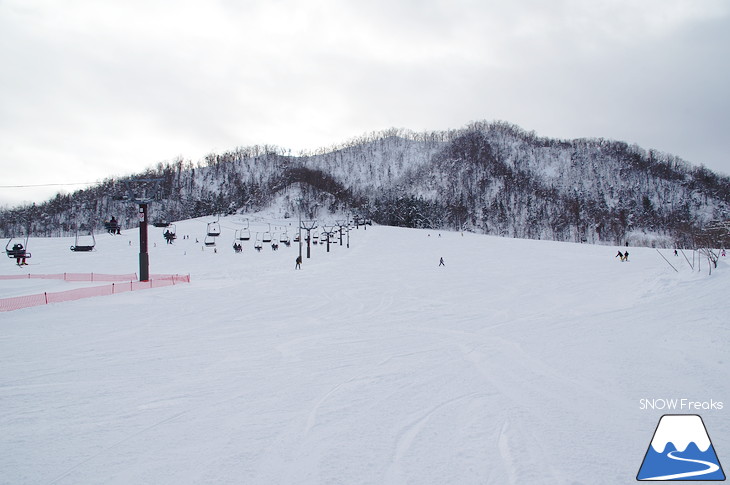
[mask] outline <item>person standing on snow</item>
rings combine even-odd
[[[445,266],[444,260],[443,257],[440,258],[439,267],[441,266]]]
[[[295,269],[301,269],[302,257],[298,255],[295,261]]]

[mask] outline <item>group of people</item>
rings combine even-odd
[[[110,220],[105,222],[104,224],[109,234],[116,235],[120,235],[121,233],[120,229],[121,229],[119,224],[117,220],[116,220],[114,216],[112,216]]]
[[[176,234],[167,229],[163,234],[163,235],[166,240],[167,244],[172,244],[173,242],[176,238]]]
[[[623,253],[619,250],[616,256],[614,257],[618,257],[622,262],[628,261],[629,253],[627,250],[625,253]]]
[[[234,243],[233,246],[234,251],[237,253],[238,253],[242,252],[243,248],[241,244],[239,243]]]

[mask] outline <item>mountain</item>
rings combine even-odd
[[[450,228],[511,237],[612,244],[691,246],[693,233],[711,221],[726,219],[730,206],[730,178],[691,165],[677,157],[622,142],[599,139],[558,140],[541,137],[505,122],[476,122],[458,130],[418,133],[395,129],[373,133],[326,150],[295,155],[275,146],[252,146],[209,155],[197,163],[180,159],[164,163],[128,179],[109,179],[92,188],[56,197],[43,204],[20,207],[0,212],[0,230],[6,236],[27,231],[40,235],[72,234],[78,226],[87,231],[102,227],[102,221],[115,214],[125,228],[137,224],[137,207],[122,200],[129,190],[124,182],[142,178],[160,178],[158,201],[149,208],[153,220],[176,220],[213,214],[225,214],[262,209],[276,200],[284,200],[283,212],[315,218],[322,209],[335,213],[356,213],[382,224],[420,228]]]

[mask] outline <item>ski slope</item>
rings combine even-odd
[[[633,483],[659,417],[670,411],[640,409],[639,399],[679,398],[730,403],[728,361],[729,270],[725,259],[712,274],[694,272],[668,250],[664,254],[680,271],[674,271],[652,248],[630,248],[630,262],[619,263],[616,247],[571,244],[375,226],[350,232],[350,247],[314,245],[301,270],[294,270],[297,245],[254,252],[252,238],[238,255],[231,248],[238,217],[223,218],[216,251],[201,246],[209,218],[178,222],[176,244],[166,246],[161,229],[150,227],[150,272],[191,274],[190,284],[36,307],[0,314],[0,484],[610,484]],[[0,268],[0,274],[81,272],[126,273],[138,271],[138,230],[127,230],[121,236],[97,235],[96,252],[70,253],[73,238],[30,239],[33,265],[20,269],[9,258]],[[688,411],[702,415],[721,461],[730,462],[730,420],[725,410]],[[71,283],[31,279],[22,283],[0,281],[0,297],[72,288]],[[267,220],[251,218],[251,233],[264,230]]]

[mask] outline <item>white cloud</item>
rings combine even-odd
[[[206,153],[251,144],[275,144],[298,151],[338,143],[365,132],[394,126],[418,130],[455,128],[477,119],[504,119],[541,134],[560,137],[591,136],[624,139],[670,152],[726,172],[724,134],[728,126],[727,68],[730,3],[720,0],[513,1],[442,0],[362,1],[313,0],[308,2],[276,0],[246,2],[185,0],[171,4],[157,0],[67,2],[0,0],[0,166],[13,182],[61,180],[80,171],[96,178],[130,172],[179,155],[196,160]],[[33,173],[8,171],[8,167],[25,165],[43,168]]]

